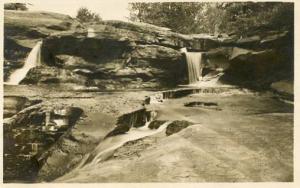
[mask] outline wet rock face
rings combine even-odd
[[[67,130],[74,125],[82,113],[81,109],[73,107],[52,107],[42,103],[40,103],[25,107],[20,111],[12,116],[4,120],[4,129],[5,133],[4,140],[4,181],[9,182],[12,180],[16,181],[20,180],[30,182],[35,181],[36,176],[42,164],[38,162],[37,158],[52,146],[65,132]],[[27,99],[15,97],[11,97],[4,101],[8,101],[4,108],[8,109],[12,106],[21,106],[25,104]]]
[[[178,121],[174,121],[167,126],[166,131],[166,135],[169,136],[171,135],[179,132],[183,129],[187,128],[189,126],[194,124],[194,123],[182,120],[176,120]]]

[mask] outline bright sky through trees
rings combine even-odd
[[[17,0],[13,1],[5,0],[5,2],[12,2],[29,3],[33,5],[28,5],[29,10],[38,11],[48,11],[60,13],[67,14],[73,17],[75,17],[78,9],[81,7],[85,7],[93,12],[98,13],[103,20],[122,20],[126,21],[129,16],[128,3],[126,0],[104,0],[106,1],[100,0],[51,0],[47,1],[39,0]]]

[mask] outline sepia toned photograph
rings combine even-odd
[[[3,184],[73,183],[197,183],[294,182],[294,14],[294,2],[227,2],[204,2],[198,1],[186,2],[107,0],[103,1],[91,0],[26,0],[12,1],[6,0],[3,4],[3,140]]]

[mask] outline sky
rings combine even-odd
[[[98,13],[103,20],[120,20],[127,21],[129,16],[128,4],[128,0],[14,0],[16,1],[11,0],[7,0],[4,2],[16,2],[29,3],[33,4],[28,6],[29,10],[35,11],[39,11],[39,10],[55,12],[60,13],[67,14],[75,18],[77,10],[81,7],[85,7],[96,13]]]

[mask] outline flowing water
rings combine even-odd
[[[201,80],[202,74],[202,67],[203,69],[202,62],[202,53],[198,52],[185,52],[186,56],[187,68],[188,66],[188,72],[189,84],[192,84]]]
[[[147,122],[145,126],[138,128],[132,128],[128,133],[111,137],[110,137],[101,142],[94,151],[94,152],[88,157],[93,159],[89,162],[89,160],[85,161],[85,166],[92,166],[106,159],[111,155],[113,151],[120,147],[127,142],[153,135],[162,131],[167,127],[167,125],[171,123],[172,122],[167,122],[162,125],[157,129],[153,130],[151,130],[148,126],[150,122]]]
[[[90,38],[95,37],[95,32],[93,28],[88,28],[88,32],[87,37]]]
[[[180,85],[185,87],[188,86],[200,88],[201,87],[227,87],[230,85],[221,84],[219,83],[219,79],[224,73],[221,72],[215,75],[207,75],[203,77],[202,71],[204,66],[203,64],[202,57],[202,53],[200,52],[188,52],[186,48],[182,48],[180,51],[184,53],[185,52],[188,71],[188,76],[189,84],[187,85]]]
[[[18,69],[11,73],[10,77],[9,77],[7,82],[4,84],[13,85],[18,85],[26,76],[28,72],[31,68],[35,67],[40,64],[41,60],[41,51],[42,41],[39,41],[34,47],[29,54],[22,68]]]
[[[153,135],[162,131],[166,129],[166,127],[173,121],[168,121],[163,124],[157,129],[151,129],[147,126],[151,123],[147,122],[143,127],[135,128],[131,128],[127,133],[110,137],[107,138],[101,142],[99,144],[92,153],[86,155],[77,168],[72,171],[68,174],[66,174],[66,177],[71,176],[75,173],[76,175],[76,171],[81,171],[85,169],[89,169],[104,161],[113,155],[114,151],[122,146],[127,142],[136,140],[149,136]]]

